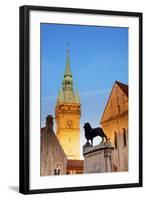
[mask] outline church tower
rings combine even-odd
[[[60,90],[59,91],[58,97],[55,110],[56,128],[56,133],[59,140],[66,154],[68,159],[80,159],[80,125],[81,107],[79,95],[78,90],[74,91],[73,84],[73,80],[70,67],[70,60],[69,49],[67,49],[66,62],[64,77],[62,81],[62,85]]]

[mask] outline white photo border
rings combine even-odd
[[[20,18],[23,23],[24,27],[20,27],[21,36],[23,40],[22,45],[25,46],[23,41],[27,41],[26,49],[20,48],[21,61],[25,60],[23,66],[27,66],[29,69],[29,77],[23,77],[25,81],[29,78],[28,85],[29,83],[29,106],[27,107],[29,111],[29,125],[26,129],[27,122],[24,122],[25,130],[23,131],[24,135],[20,134],[21,145],[24,138],[25,138],[24,146],[20,148],[20,154],[24,156],[24,161],[26,157],[26,163],[20,159],[20,192],[25,193],[34,193],[62,191],[68,191],[111,188],[126,187],[131,187],[142,186],[142,145],[142,128],[142,88],[140,88],[142,85],[142,65],[142,13],[136,13],[112,11],[99,11],[83,9],[60,8],[33,6],[23,6],[20,11]],[[80,25],[118,27],[127,27],[129,36],[128,41],[129,53],[128,57],[129,61],[128,75],[129,84],[129,154],[129,168],[128,172],[108,173],[103,173],[87,174],[67,176],[66,175],[58,176],[51,176],[41,177],[40,174],[40,23],[47,23]],[[19,85],[28,86],[26,82]],[[24,70],[25,76],[27,76],[27,70]],[[25,106],[22,109],[26,115]],[[26,87],[23,91],[26,96]],[[21,29],[25,31],[25,33],[21,33]],[[21,72],[21,76],[23,76],[23,69]],[[26,133],[27,128],[29,128],[29,132]],[[27,49],[29,53],[29,55],[26,53]],[[25,96],[23,100],[28,99]],[[22,65],[20,61],[20,67]]]

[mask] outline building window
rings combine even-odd
[[[123,93],[123,105],[125,102],[125,95]]]
[[[118,87],[116,87],[116,93],[118,93]]]
[[[124,127],[123,129],[123,140],[124,148],[126,145],[126,131]]]
[[[117,109],[118,114],[120,114],[120,104],[119,106],[118,104]]]
[[[54,175],[57,175],[57,169],[54,169]]]
[[[117,97],[117,105],[119,105],[119,97]]]
[[[56,168],[54,170],[54,175],[60,175],[61,173],[61,168],[60,164],[56,164]]]
[[[115,147],[117,150],[117,133],[115,131],[114,140]]]
[[[60,169],[58,169],[58,175],[60,175]]]

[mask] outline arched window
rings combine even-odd
[[[120,104],[119,106],[118,104],[117,109],[118,114],[120,114]]]
[[[61,173],[61,165],[60,164],[56,164],[56,166],[54,170],[54,175],[60,175]]]
[[[115,133],[114,137],[114,141],[115,147],[117,150],[117,133],[115,131],[114,135]]]
[[[124,127],[123,129],[123,143],[125,147],[126,145],[126,131]]]
[[[71,137],[69,137],[69,142],[71,142]]]
[[[54,169],[54,175],[57,175],[57,169]]]
[[[119,105],[119,97],[117,97],[117,105]]]
[[[123,105],[125,102],[125,95],[123,93]]]
[[[58,175],[60,175],[60,169],[58,169]]]
[[[118,93],[118,87],[116,87],[116,93]]]

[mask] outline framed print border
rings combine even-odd
[[[143,182],[143,175],[142,160],[143,156],[142,147],[142,91],[142,13],[134,12],[113,11],[101,10],[96,10],[73,8],[53,7],[35,6],[21,6],[20,9],[20,22],[19,26],[20,40],[19,45],[20,43],[20,91],[19,89],[20,95],[20,120],[19,125],[20,123],[19,138],[19,189],[20,193],[26,194],[43,193],[59,192],[76,191],[90,190],[107,189],[122,188],[135,187],[141,187]],[[59,13],[71,13],[101,15],[105,15],[103,16],[109,15],[114,16],[137,17],[139,21],[139,179],[138,183],[126,183],[118,184],[89,186],[67,187],[40,189],[30,189],[30,129],[30,34],[29,36],[30,28],[30,11],[58,12]]]

